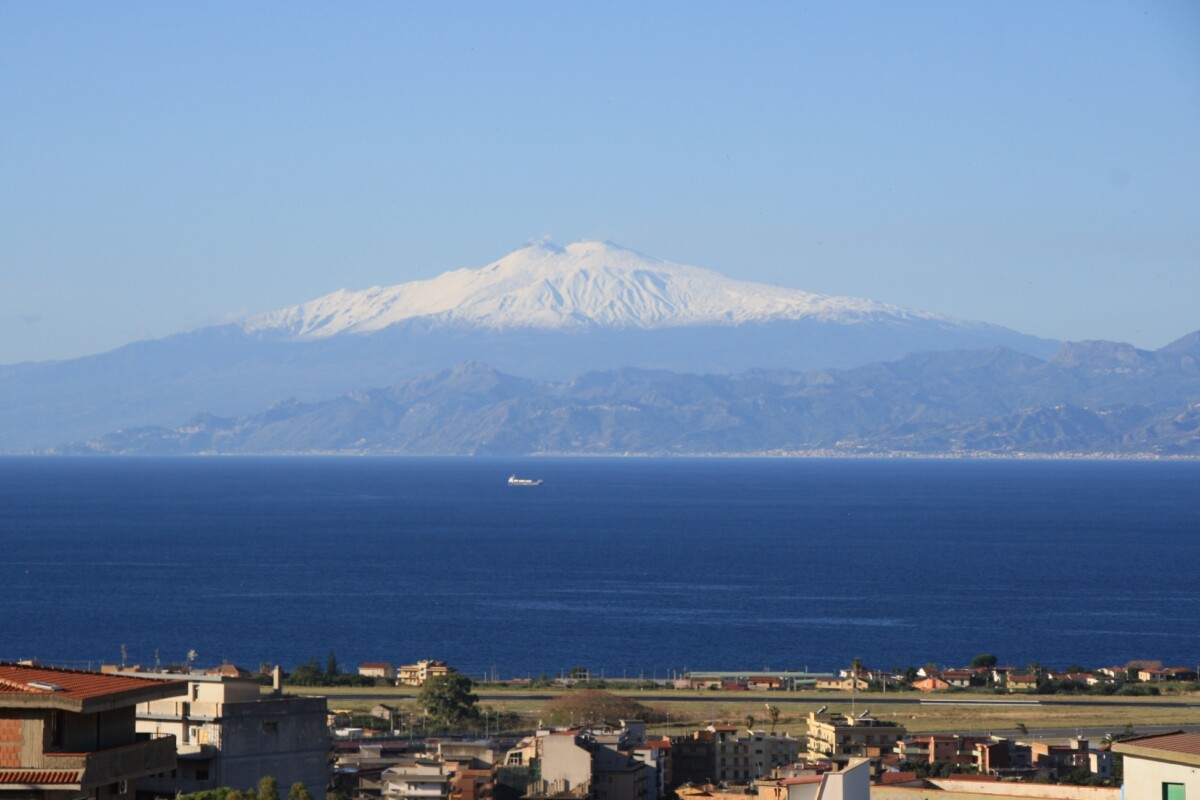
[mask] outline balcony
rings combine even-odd
[[[115,748],[85,753],[45,753],[45,766],[50,769],[81,770],[80,786],[85,789],[175,769],[176,761],[175,739],[172,735]]]
[[[222,704],[214,702],[180,701],[163,700],[138,705],[137,715],[138,719],[155,720],[170,720],[174,721],[183,720],[209,721],[219,718],[222,712]]]
[[[177,755],[179,760],[211,760],[219,754],[218,748],[211,744],[182,744],[178,746]]]

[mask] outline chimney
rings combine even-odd
[[[273,693],[279,696],[282,692],[282,682],[283,678],[281,666],[277,665],[272,669],[272,681]]]

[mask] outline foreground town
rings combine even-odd
[[[871,701],[902,688],[978,703],[1012,702],[1012,695],[1061,691],[1134,694],[1157,693],[1157,686],[1180,688],[1186,700],[1195,699],[1196,670],[1143,661],[1093,670],[1005,669],[989,657],[962,669],[871,670],[857,660],[839,675],[798,672],[695,672],[652,683],[655,688],[697,698],[758,696],[756,715],[681,729],[634,700],[596,688],[604,683],[578,669],[558,679],[542,679],[556,691],[537,719],[478,705],[471,681],[440,660],[397,666],[382,662],[361,664],[354,676],[309,664],[285,676],[279,666],[254,675],[231,664],[209,669],[113,666],[97,672],[55,668],[31,662],[0,663],[0,798],[131,800],[192,796],[199,800],[263,800],[321,798],[336,800],[663,800],[670,797],[782,800],[837,800],[1014,797],[1071,800],[1177,800],[1200,797],[1200,733],[1172,730],[1150,734],[1119,730],[1097,737],[1048,738],[1026,730],[1010,736],[970,731],[910,732],[900,720],[871,713]],[[416,689],[419,712],[381,701],[368,710],[329,708],[344,696],[317,687],[329,682]],[[807,689],[830,701],[800,717],[783,717],[774,696]],[[536,686],[529,679],[493,685],[511,692]]]

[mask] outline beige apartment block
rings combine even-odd
[[[263,776],[274,776],[282,787],[302,782],[314,797],[323,797],[329,780],[328,760],[330,747],[326,698],[284,695],[278,687],[273,694],[263,695],[263,686],[256,679],[228,677],[220,674],[169,674],[147,673],[151,678],[187,680],[185,696],[139,703],[136,710],[138,733],[156,739],[172,736],[178,748],[178,766],[144,780],[144,788],[171,796],[229,786],[243,788],[255,785]]]
[[[399,684],[421,687],[429,678],[440,675],[446,675],[454,671],[452,668],[448,667],[445,661],[422,660],[414,664],[401,666],[397,677]]]
[[[449,797],[452,773],[445,763],[431,760],[415,760],[401,763],[383,771],[381,781],[382,787],[381,796],[386,800],[444,800]]]
[[[897,742],[906,736],[907,731],[903,726],[866,715],[844,715],[839,712],[809,712],[808,719],[808,756],[813,759],[828,758],[844,763],[851,758],[878,759],[893,752]]]

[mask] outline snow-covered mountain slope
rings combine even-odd
[[[540,380],[568,380],[588,372],[629,367],[701,374],[728,374],[754,369],[801,371],[850,368],[918,353],[1005,347],[1045,360],[1060,344],[992,325],[909,311],[869,301],[830,297],[731,280],[712,272],[648,258],[609,244],[586,242],[560,249],[545,243],[528,246],[482,269],[455,271],[434,279],[361,292],[341,292],[297,307],[266,314],[237,325],[223,325],[128,345],[108,353],[61,362],[0,367],[0,452],[19,452],[132,426],[172,424],[202,411],[227,417],[248,414],[289,396],[309,402],[427,374],[467,361],[480,361],[507,373]]]
[[[919,320],[956,326],[970,325],[941,315],[914,311],[861,299],[827,296],[732,279],[715,272],[655,259],[607,242],[577,242],[561,248],[547,242],[533,243],[479,269],[458,269],[429,280],[357,291],[342,290],[301,305],[262,314],[243,323],[247,332],[282,332],[299,339],[317,339],[344,333],[372,333],[409,320],[462,324],[490,329],[662,328],[792,320],[810,320],[843,324],[882,319]]]

